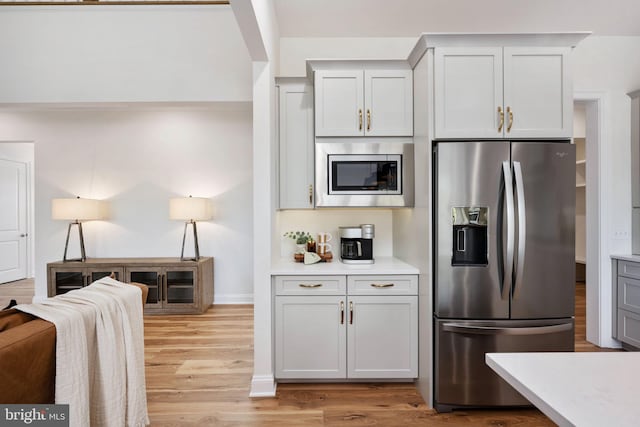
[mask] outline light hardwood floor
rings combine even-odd
[[[507,426],[530,427],[555,425],[537,409],[455,411],[450,414],[438,414],[428,408],[412,384],[373,383],[343,384],[279,384],[276,398],[252,399],[248,397],[253,362],[253,306],[217,305],[201,315],[145,316],[145,348],[146,378],[149,414],[153,426],[288,426],[462,426]],[[576,285],[576,351],[599,351],[599,348],[585,341],[585,284]],[[22,283],[23,289],[18,285],[0,285],[0,297],[10,293],[30,299],[33,294],[33,281]]]
[[[9,304],[10,300],[15,299],[18,304],[31,303],[34,295],[34,279],[25,279],[21,280],[0,284],[0,308],[4,307]]]
[[[455,411],[450,414],[438,414],[428,408],[413,385],[384,383],[370,384],[279,384],[276,398],[250,399],[248,395],[252,371],[252,345],[253,313],[252,306],[214,306],[203,315],[191,316],[145,316],[145,338],[147,389],[150,417],[153,425],[286,426],[359,426],[364,425],[387,426],[513,426],[526,427],[554,425],[551,421],[536,409]],[[586,342],[584,338],[585,293],[583,285],[578,284],[576,291],[576,351],[599,351],[597,347]]]

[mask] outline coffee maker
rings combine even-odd
[[[348,264],[374,264],[373,251],[373,239],[375,235],[375,226],[372,224],[362,224],[358,226],[349,226],[339,227],[341,240],[340,244],[341,252],[341,262]]]

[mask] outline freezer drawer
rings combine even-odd
[[[574,319],[568,319],[537,321],[490,321],[442,320],[435,318],[436,329],[435,380],[434,408],[442,413],[458,407],[514,406],[531,405],[528,401],[485,364],[485,354],[491,352],[537,352],[574,351]]]

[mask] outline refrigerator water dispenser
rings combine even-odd
[[[487,227],[488,207],[452,207],[453,230],[452,266],[484,266],[488,265],[488,231]]]

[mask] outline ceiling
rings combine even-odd
[[[532,32],[591,31],[598,36],[640,36],[640,0],[274,0],[281,37],[416,37],[423,32]]]

